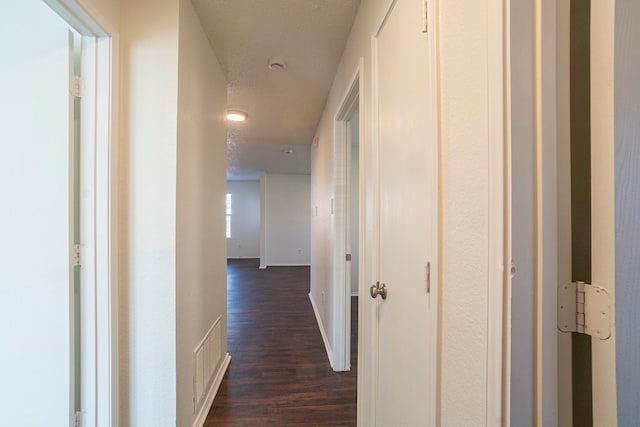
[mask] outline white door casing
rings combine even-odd
[[[80,159],[81,191],[80,209],[81,277],[82,288],[80,307],[81,334],[80,345],[81,359],[80,411],[83,425],[108,426],[116,425],[118,418],[118,291],[117,281],[118,229],[117,213],[118,161],[118,74],[118,32],[100,14],[94,7],[81,0],[42,0],[82,36],[81,114],[82,118]]]
[[[334,319],[337,326],[334,342],[333,360],[331,360],[332,368],[336,371],[347,371],[351,369],[350,363],[351,325],[351,261],[347,261],[345,255],[350,252],[351,245],[358,245],[360,242],[352,242],[351,236],[350,175],[351,171],[350,156],[350,127],[355,124],[350,121],[360,110],[361,74],[364,60],[360,59],[358,66],[344,95],[334,121],[335,133],[334,138],[335,148],[334,169],[336,186],[335,191],[335,213],[334,262],[333,281],[335,285],[335,312]],[[360,122],[355,125],[360,126]]]
[[[379,296],[372,306],[377,312],[377,375],[376,426],[425,424],[436,425],[437,316],[438,312],[437,284],[438,212],[438,159],[435,75],[436,71],[434,39],[424,29],[422,2],[399,0],[391,3],[389,9],[372,41],[373,73],[374,148],[378,148],[378,177],[379,198],[377,202],[378,237],[378,280],[387,286],[388,296],[384,300]]]

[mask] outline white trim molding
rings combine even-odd
[[[326,351],[328,359],[332,368],[334,367],[334,357],[332,349],[324,326],[317,306],[312,294],[309,292],[309,298],[314,312],[321,335]]]
[[[346,371],[350,369],[351,339],[351,309],[350,298],[351,294],[350,271],[345,260],[347,252],[347,244],[350,238],[350,215],[348,215],[350,195],[350,181],[349,170],[350,148],[347,122],[358,112],[362,110],[362,87],[361,78],[364,61],[361,57],[339,104],[338,110],[334,117],[334,140],[333,177],[335,196],[334,232],[333,271],[332,286],[334,290],[334,308],[333,317],[335,328],[334,340],[335,358],[333,368],[337,371]],[[359,135],[362,135],[362,116],[359,117]]]
[[[505,183],[507,179],[505,149],[506,144],[505,117],[506,64],[505,59],[505,7],[504,0],[491,0],[488,4],[487,26],[488,30],[487,41],[488,113],[489,169],[489,189],[488,204],[489,214],[488,281],[489,285],[487,315],[488,322],[487,371],[487,395],[486,426],[503,426],[503,340],[505,328],[504,321],[505,268],[507,262],[505,248]]]
[[[215,396],[216,396],[225,374],[231,362],[231,357],[229,353],[226,353],[212,382],[203,403],[193,424],[193,427],[203,427],[214,400]]]

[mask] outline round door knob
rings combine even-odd
[[[378,281],[375,285],[371,285],[370,289],[370,293],[371,297],[375,299],[378,295],[382,297],[382,299],[386,299],[387,295],[387,288],[385,284],[384,283],[380,284]]]

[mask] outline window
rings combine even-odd
[[[226,197],[226,237],[227,239],[231,238],[231,225],[232,203],[232,194],[227,192]]]

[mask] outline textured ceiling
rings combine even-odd
[[[228,82],[228,105],[230,109],[241,109],[250,116],[245,123],[228,123],[227,177],[231,179],[257,178],[261,172],[274,173],[310,173],[310,146],[360,0],[192,0]],[[269,58],[281,58],[286,64],[285,71],[275,72],[268,68]]]

